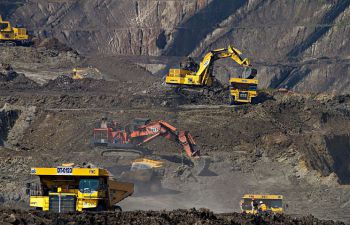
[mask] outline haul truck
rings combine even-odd
[[[256,98],[258,95],[257,88],[258,84],[258,80],[256,79],[233,78],[232,78],[230,80],[230,105],[232,105],[236,103],[251,103],[255,97]]]
[[[131,166],[130,171],[123,172],[120,177],[120,180],[134,183],[135,185],[136,192],[143,193],[157,193],[162,190],[162,186],[161,181],[164,175],[164,163],[160,161],[143,158],[137,159],[133,161]]]
[[[240,207],[242,212],[252,214],[257,214],[258,210],[254,209],[253,204],[255,201],[258,205],[261,201],[262,202],[267,206],[267,212],[276,213],[282,213],[284,212],[283,201],[283,196],[281,195],[277,195],[265,194],[267,195],[261,194],[244,194],[240,202]]]
[[[99,168],[78,168],[70,166],[61,166],[56,168],[31,168],[31,174],[39,177],[40,183],[36,185],[31,184],[27,184],[27,192],[30,196],[30,206],[43,211],[66,212],[92,210],[93,211],[101,211],[110,210],[121,211],[120,207],[115,204],[132,195],[134,190],[134,186],[132,183],[120,182],[112,180],[107,170]]]

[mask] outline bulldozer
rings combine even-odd
[[[79,211],[104,211],[108,210],[121,211],[121,207],[115,204],[132,195],[134,191],[134,187],[133,183],[121,182],[114,180],[107,170],[102,168],[86,168],[74,167],[74,164],[66,164],[53,168],[40,168],[42,167],[31,168],[31,174],[39,177],[40,183],[27,183],[27,194],[30,195],[30,206],[38,210],[56,212],[61,213]]]
[[[267,207],[266,213],[271,213],[280,214],[284,212],[283,197],[282,195],[262,194],[244,194],[240,202],[240,204],[241,212],[251,214],[258,214],[259,210],[256,208],[254,208],[254,201],[257,205],[261,202],[263,202]]]
[[[88,66],[90,67],[82,68],[73,68],[71,77],[73,78],[71,79],[77,80],[89,78],[92,79],[100,79],[98,80],[104,79],[104,77],[102,73],[96,68],[92,67]]]
[[[213,50],[206,54],[199,64],[189,57],[185,62],[180,63],[180,68],[171,68],[165,79],[165,83],[175,87],[176,92],[180,93],[182,89],[199,89],[206,95],[214,95],[226,88],[216,79],[213,72],[214,62],[220,59],[230,58],[239,65],[244,68],[244,72],[238,78],[230,78],[229,82],[230,84],[230,97],[229,104],[240,103],[251,103],[253,98],[257,96],[256,88],[252,88],[257,86],[258,80],[254,79],[257,74],[257,70],[251,66],[250,58],[243,58],[241,51],[229,45],[227,48],[224,48]]]
[[[162,188],[161,181],[164,175],[164,162],[156,160],[153,160],[145,158],[141,158],[133,161],[131,166],[130,171],[123,172],[119,178],[122,181],[134,183],[135,187],[135,193],[158,193]]]
[[[32,44],[32,42],[30,39],[26,28],[18,27],[13,27],[9,21],[4,21],[0,14],[0,46],[28,46]]]

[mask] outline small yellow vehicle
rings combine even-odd
[[[31,174],[39,177],[40,183],[36,185],[32,184],[27,184],[27,192],[30,196],[30,206],[43,211],[51,211],[60,213],[64,212],[85,211],[83,210],[101,211],[110,210],[121,211],[120,207],[115,204],[132,195],[134,191],[134,186],[132,183],[120,182],[112,180],[107,170],[100,168],[83,168],[73,167],[70,165],[64,165],[56,168],[31,168]]]
[[[104,79],[104,77],[102,73],[96,68],[92,67],[87,67],[85,68],[73,68],[72,73],[72,78],[76,80],[85,79],[87,78],[99,80]]]
[[[0,46],[17,46],[15,45],[23,46],[30,45],[31,43],[26,28],[13,27],[9,21],[4,21],[0,14]]]
[[[258,96],[257,88],[258,84],[258,80],[256,79],[251,79],[235,78],[231,78],[230,81],[230,105],[232,105],[236,103],[252,103],[253,99]]]
[[[251,214],[255,214],[259,213],[258,209],[256,207],[254,210],[254,201],[257,205],[261,202],[267,206],[267,212],[279,214],[284,212],[283,201],[283,196],[281,195],[272,195],[268,194],[264,195],[260,194],[245,194],[242,198],[240,202],[240,207],[242,212]]]

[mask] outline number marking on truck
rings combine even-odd
[[[72,175],[73,168],[71,167],[57,167],[57,175]]]

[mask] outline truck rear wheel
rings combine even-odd
[[[119,206],[113,206],[113,210],[116,212],[122,212],[122,208]]]
[[[5,41],[5,46],[16,46],[16,43],[15,42],[7,41],[6,43]]]

